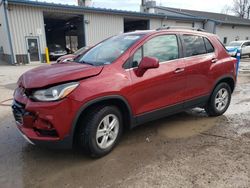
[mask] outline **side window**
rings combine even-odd
[[[144,56],[154,57],[159,59],[159,62],[163,62],[176,59],[179,57],[179,52],[177,38],[175,35],[161,35],[163,36],[158,36],[150,40],[144,44],[143,48],[143,52]]]
[[[206,48],[207,52],[207,53],[211,53],[214,52],[214,48],[210,41],[206,38],[204,38]]]
[[[250,46],[250,42],[244,42],[242,46],[243,47],[249,47]]]
[[[179,58],[179,50],[178,46],[177,37],[174,35],[161,35],[163,36],[158,36],[148,41],[140,48],[134,53],[132,64],[132,67],[137,67],[139,64],[142,58],[147,56],[149,57],[153,57],[158,58],[160,62],[163,62],[176,59]]]
[[[250,42],[246,42],[245,44],[246,46],[250,46]]]
[[[137,67],[139,64],[143,56],[142,55],[142,47],[138,49],[134,54],[132,63],[132,67]]]
[[[184,47],[185,45],[186,53],[186,57],[188,57],[202,54],[206,54],[206,49],[205,44],[203,38],[204,37],[189,35],[183,35]]]

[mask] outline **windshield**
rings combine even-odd
[[[231,46],[233,46],[240,47],[242,43],[240,42],[232,42],[228,45]]]
[[[104,41],[97,45],[81,56],[77,57],[74,61],[75,61],[79,63],[85,63],[90,64],[96,66],[108,64],[111,64],[131,46],[143,36],[144,35],[140,35],[136,34],[138,35],[120,35],[112,37]]]

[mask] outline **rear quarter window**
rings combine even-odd
[[[214,48],[211,42],[206,38],[204,38],[205,45],[207,52],[207,53],[211,53],[214,52]]]
[[[227,53],[227,50],[224,44],[223,44],[219,38],[217,38],[217,40],[224,49]]]

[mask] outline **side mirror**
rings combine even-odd
[[[158,68],[159,66],[159,60],[157,58],[149,57],[143,57],[143,58],[140,63],[137,70],[136,71],[137,76],[141,77],[142,76],[143,76],[145,72],[149,69],[151,69]]]

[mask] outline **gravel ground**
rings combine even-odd
[[[236,90],[233,96],[231,106],[224,116],[210,119],[202,109],[194,109],[163,119],[146,124],[126,133],[119,144],[112,153],[105,157],[97,160],[90,159],[76,151],[47,150],[28,144],[17,131],[9,106],[0,106],[0,187],[6,188],[19,187],[112,187],[210,187],[233,187],[246,188],[250,187],[250,72],[242,70],[250,67],[250,59],[244,59],[241,64],[241,69]],[[18,78],[22,73],[36,66],[34,65],[27,66],[0,66],[0,101],[12,98],[13,89]],[[11,104],[10,100],[3,104]]]

